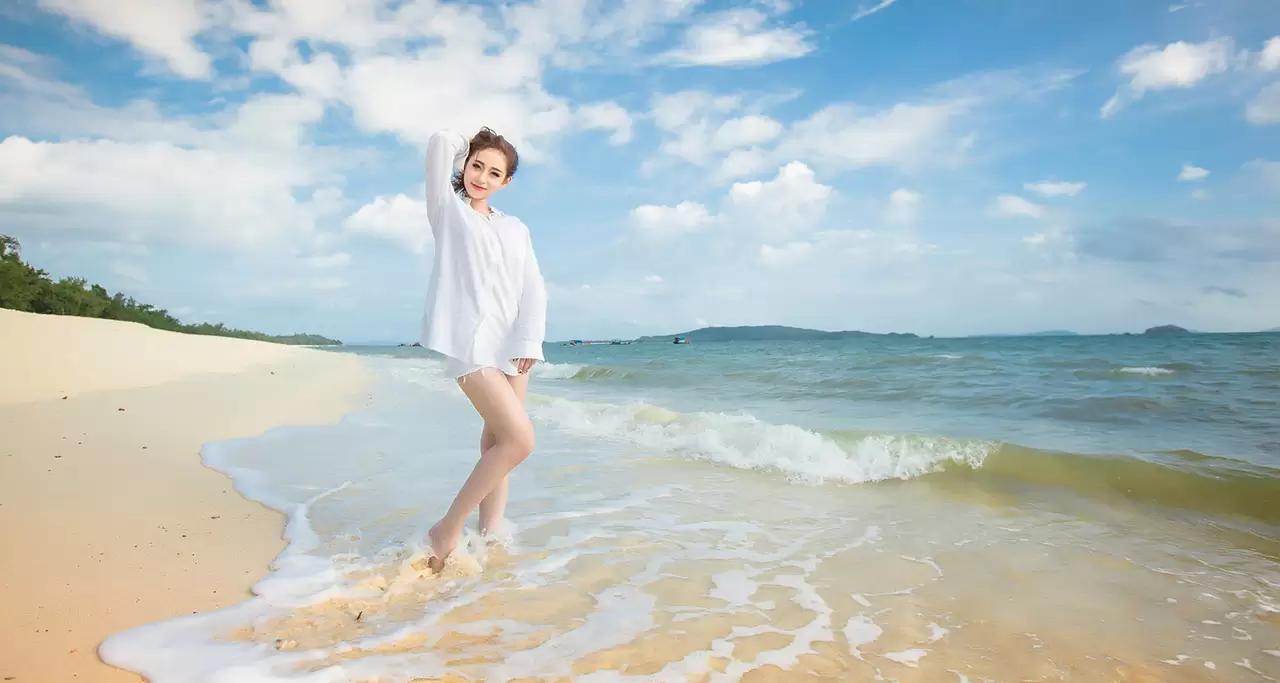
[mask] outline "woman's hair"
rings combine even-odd
[[[503,137],[487,127],[484,127],[471,139],[467,156],[467,164],[479,152],[486,149],[496,149],[504,155],[507,161],[506,178],[512,177],[516,173],[518,162],[518,156],[514,146]],[[452,179],[452,188],[459,193],[464,192],[463,171],[456,171]]]

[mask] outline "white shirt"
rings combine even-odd
[[[454,191],[451,182],[454,171],[461,168],[467,157],[470,142],[460,134],[445,130],[432,135],[427,145],[425,168],[427,214],[435,243],[433,268],[429,280],[419,344],[467,364],[507,368],[515,358],[544,359],[542,346],[545,336],[546,288],[537,263],[528,227],[517,218],[495,210],[490,216],[482,216]]]

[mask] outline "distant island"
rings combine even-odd
[[[0,233],[0,308],[32,313],[111,319],[143,324],[153,328],[177,332],[249,339],[290,345],[339,346],[343,342],[314,334],[270,335],[259,332],[229,328],[220,323],[184,324],[166,311],[135,300],[120,293],[112,294],[97,284],[89,285],[85,279],[69,277],[53,282],[46,272],[21,261],[19,240]]]
[[[1185,334],[1190,333],[1190,331],[1179,326],[1173,325],[1163,325],[1159,326],[1153,327],[1147,329],[1142,333],[1145,335],[1157,335],[1180,334]]]
[[[707,327],[674,334],[645,336],[634,340],[643,343],[670,343],[673,339],[680,338],[693,342],[768,341],[803,341],[836,340],[853,338],[874,337],[919,338],[914,333],[872,333],[860,331],[828,331],[777,325],[757,326]]]

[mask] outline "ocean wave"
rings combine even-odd
[[[1175,370],[1163,367],[1125,367],[1119,368],[1117,372],[1128,374],[1134,374],[1151,376],[1170,375],[1175,374]]]
[[[799,484],[862,484],[927,477],[932,481],[966,487],[1009,489],[1032,496],[1027,487],[1050,487],[1095,500],[1122,500],[1280,525],[1280,507],[1273,504],[1280,495],[1280,471],[1186,450],[1162,452],[1160,462],[1129,456],[1106,456],[1042,450],[1000,441],[857,431],[816,431],[789,424],[770,424],[747,414],[681,413],[646,403],[623,405],[531,396],[531,406],[536,419],[573,433],[618,441],[667,455],[717,463],[735,468],[777,473]]]
[[[872,433],[852,438],[848,433],[822,433],[787,424],[769,424],[752,416],[705,412],[679,413],[646,403],[619,405],[534,396],[529,399],[536,417],[559,428],[579,434],[609,438],[668,454],[721,463],[737,468],[778,472],[795,481],[807,483],[841,482],[862,483],[894,479],[909,479],[941,470],[946,463],[964,463],[975,468],[998,445],[994,442]]]
[[[629,380],[639,377],[641,373],[634,371],[625,371],[605,366],[569,363],[558,364],[554,363],[538,363],[532,370],[531,375],[536,378],[556,380],[600,380],[604,379]]]

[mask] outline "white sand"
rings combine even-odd
[[[0,309],[0,554],[0,679],[16,683],[54,681],[138,681],[139,676],[104,665],[96,656],[97,645],[108,635],[137,625],[238,602],[282,547],[283,516],[237,495],[226,477],[203,466],[198,451],[206,442],[261,433],[276,425],[330,422],[360,405],[366,374],[356,356],[249,341],[168,333],[114,321],[26,314]]]

